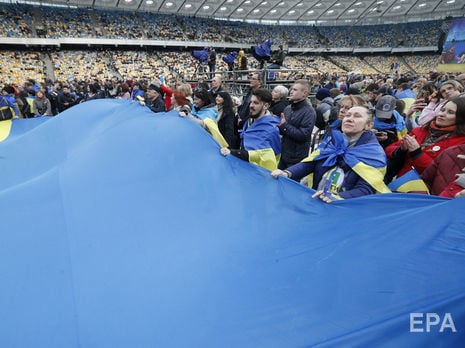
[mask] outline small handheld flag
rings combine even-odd
[[[429,194],[429,190],[427,186],[421,178],[417,171],[413,167],[411,170],[400,177],[392,181],[388,186],[393,192],[414,193]]]

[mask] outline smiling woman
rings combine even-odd
[[[436,117],[425,126],[414,128],[412,132],[386,148],[386,153],[389,159],[390,163],[398,162],[402,163],[396,176],[400,177],[409,171],[413,166],[420,175],[433,161],[438,156],[447,148],[458,145],[465,144],[465,96],[459,96],[449,100],[444,103]]]

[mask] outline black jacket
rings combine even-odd
[[[217,122],[218,124],[218,128],[225,139],[228,143],[231,148],[235,147],[234,146],[237,142],[235,131],[235,124],[236,120],[235,115],[233,112],[225,112],[227,113],[222,113],[220,118]]]
[[[164,112],[166,111],[165,104],[161,96],[159,95],[158,97],[153,100],[147,100],[146,104],[151,110],[152,111],[156,113],[159,112]]]
[[[279,127],[282,138],[282,144],[281,161],[288,166],[299,162],[308,155],[311,142],[312,133],[316,118],[316,112],[307,100],[304,100],[299,102],[291,104],[284,109],[284,114],[287,121]]]
[[[289,104],[289,100],[288,102],[287,98],[283,98],[276,102],[272,102],[270,107],[269,108],[270,113],[278,117],[281,117],[281,114],[284,110]]]

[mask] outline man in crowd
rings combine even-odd
[[[269,114],[268,109],[271,103],[272,99],[271,93],[266,89],[259,88],[252,92],[251,100],[249,110],[249,116],[247,122],[244,124],[241,136],[241,144],[240,149],[230,149],[226,147],[221,148],[220,153],[225,156],[231,154],[243,160],[263,167],[272,170],[277,169],[277,158],[280,154],[281,150],[280,138],[278,128],[276,127],[280,119]]]
[[[262,84],[262,80],[259,73],[252,73],[250,77],[250,81],[249,83],[250,89],[246,96],[244,96],[242,103],[238,110],[238,112],[239,122],[243,122],[248,118],[249,112],[249,107],[251,98],[253,91],[257,90],[257,89],[261,88]]]
[[[220,92],[225,91],[222,80],[219,76],[214,76],[211,82],[212,87],[209,91],[212,97],[212,99],[216,98],[216,95]]]
[[[147,105],[150,109],[152,111],[156,113],[158,112],[162,112],[166,111],[165,109],[165,105],[160,88],[154,84],[150,84],[148,88],[147,89],[145,101],[141,101],[140,104],[143,105]]]
[[[213,47],[209,47],[208,52],[209,50],[208,58],[209,76],[211,78],[213,78],[216,70],[216,52],[214,48]]]
[[[312,133],[316,118],[316,112],[307,100],[310,90],[310,84],[308,80],[296,80],[290,90],[289,95],[290,104],[284,110],[281,116],[281,121],[279,124],[279,130],[282,137],[282,147],[281,158],[279,164],[279,169],[284,169],[299,162],[308,155],[311,142]]]
[[[62,89],[61,93],[59,93],[58,98],[58,111],[61,112],[75,105],[76,103],[74,96],[71,93],[69,86],[64,85]]]

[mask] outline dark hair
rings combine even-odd
[[[5,86],[4,86],[2,90],[6,91],[9,94],[13,94],[14,92],[14,91],[13,87],[12,87],[8,85],[7,85]]]
[[[458,135],[465,135],[465,96],[458,96],[451,99],[444,104],[444,105],[448,103],[448,102],[452,102],[456,104],[457,108],[456,115],[456,119],[455,126],[456,124],[456,129],[455,133]]]
[[[95,94],[96,92],[97,94],[100,90],[100,85],[96,82],[91,84],[90,83],[89,88],[90,92]]]
[[[410,88],[410,84],[406,82],[402,83],[399,85],[399,89],[400,88],[403,90],[409,89]]]
[[[403,116],[405,116],[405,110],[406,104],[404,100],[400,99],[396,99],[396,105],[395,110],[401,114]]]
[[[429,102],[429,97],[437,90],[434,84],[432,83],[427,83],[419,89],[417,93],[417,99],[421,99],[421,98],[425,99],[425,102]]]
[[[232,99],[229,93],[224,91],[221,91],[216,94],[223,98],[224,102],[222,107],[223,113],[224,114],[234,113],[233,108],[233,104]]]
[[[259,100],[265,103],[271,104],[272,100],[272,96],[271,92],[267,89],[263,88],[259,88],[254,91],[252,91],[252,95],[256,96]]]
[[[129,85],[126,83],[122,83],[121,86],[121,91],[124,92],[124,93],[129,92]]]
[[[367,92],[372,91],[370,92],[375,92],[379,89],[379,85],[376,83],[372,83],[370,84],[365,88],[365,92]]]
[[[262,80],[260,73],[256,72],[254,72],[250,74],[250,79],[252,79],[254,75],[256,75],[256,79],[261,82],[260,83],[263,81]]]
[[[203,104],[203,106],[207,106],[211,104],[212,104],[211,94],[206,90],[204,89],[199,89],[194,91],[194,97],[198,98],[198,99],[202,100]]]

